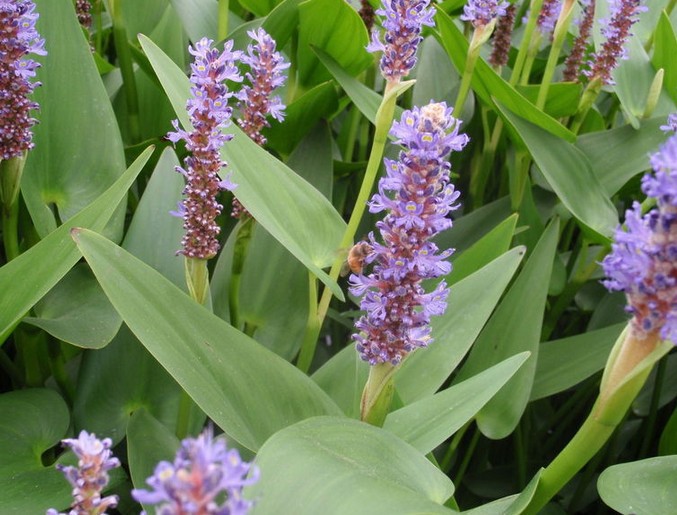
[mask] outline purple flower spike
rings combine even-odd
[[[61,442],[73,451],[79,459],[77,467],[59,465],[55,467],[62,471],[73,487],[73,496],[74,500],[68,515],[97,515],[104,514],[107,509],[116,507],[118,500],[117,496],[109,496],[102,498],[101,493],[109,481],[108,471],[121,465],[119,460],[113,456],[110,448],[113,442],[108,438],[101,440],[83,430],[76,439],[65,439]],[[62,515],[53,509],[46,511],[46,515]]]
[[[673,113],[671,113],[668,117],[666,125],[659,126],[661,130],[667,133],[673,132],[677,132],[677,112]]]
[[[580,68],[586,54],[588,40],[592,31],[594,21],[595,7],[596,7],[595,0],[583,0],[583,12],[582,17],[579,21],[579,34],[575,41],[571,52],[565,62],[565,69],[563,73],[563,77],[565,81],[578,82]]]
[[[471,22],[475,28],[485,27],[497,17],[504,16],[509,5],[508,1],[490,0],[468,0],[468,2],[464,7],[464,12],[460,18],[461,20]]]
[[[172,464],[163,460],[156,466],[154,474],[145,481],[152,490],[133,489],[132,495],[138,502],[150,505],[161,504],[157,509],[157,514],[168,515],[181,515],[185,514],[204,515],[245,515],[253,505],[253,501],[246,501],[242,496],[242,487],[255,483],[258,479],[258,469],[246,462],[242,461],[237,450],[227,448],[224,439],[214,439],[212,428],[207,428],[198,438],[187,438],[183,440]],[[251,470],[250,478],[246,477]]]
[[[416,52],[419,44],[422,40],[421,33],[423,26],[434,26],[433,16],[434,12],[429,6],[431,0],[383,0],[383,8],[376,10],[377,15],[384,17],[382,24],[385,31],[382,41],[377,31],[373,31],[371,42],[367,47],[368,52],[383,52],[380,62],[380,67],[383,77],[389,82],[397,83],[410,72],[416,62]]]
[[[632,327],[636,336],[642,340],[651,334],[659,334],[662,339],[677,343],[677,134],[674,134],[650,159],[655,173],[645,175],[642,180],[642,189],[649,196],[657,199],[657,207],[642,217],[640,205],[636,203],[626,213],[627,232],[617,228],[611,253],[603,260],[602,265],[608,278],[604,283],[607,288],[625,292],[628,300],[627,311],[633,314]]]
[[[220,158],[220,150],[224,143],[232,139],[232,135],[223,134],[221,130],[229,125],[232,112],[227,100],[233,95],[223,82],[227,80],[238,82],[242,80],[234,62],[240,58],[241,52],[232,51],[233,41],[226,42],[223,53],[211,47],[213,41],[204,37],[188,50],[195,58],[191,68],[192,97],[186,103],[193,127],[191,132],[180,129],[177,120],[172,123],[177,131],[168,133],[167,138],[174,143],[183,140],[191,154],[185,161],[185,168],[177,167],[177,171],[186,177],[186,186],[183,191],[184,198],[179,212],[183,214],[185,234],[182,240],[182,249],[177,252],[189,258],[210,259],[217,254],[219,247],[217,238],[220,229],[215,220],[222,210],[222,205],[217,202],[216,195],[223,189],[233,190],[236,186],[226,178],[222,180],[218,174],[227,164]]]
[[[506,65],[508,61],[515,18],[517,8],[515,4],[510,4],[506,9],[506,14],[499,18],[494,35],[492,52],[489,58],[489,63],[496,67]]]
[[[641,6],[642,0],[609,0],[611,20],[599,20],[603,27],[602,32],[606,39],[599,52],[595,53],[589,63],[591,69],[583,73],[591,79],[599,77],[603,84],[614,84],[611,74],[618,64],[618,60],[628,58],[624,45],[630,35],[630,30],[633,24],[639,20],[639,14],[648,10],[646,6]]]
[[[537,21],[537,25],[538,29],[541,34],[550,34],[553,32],[562,7],[560,0],[545,0],[541,8]]]
[[[458,133],[460,122],[452,116],[452,110],[443,103],[431,103],[424,107],[404,112],[401,119],[393,123],[390,133],[403,148],[397,161],[385,160],[387,175],[379,181],[379,192],[373,196],[369,204],[371,213],[387,211],[385,218],[376,224],[384,243],[378,243],[372,234],[368,237],[373,251],[366,256],[365,263],[373,265],[371,274],[350,275],[351,293],[363,296],[360,307],[367,312],[355,323],[359,332],[353,335],[360,357],[372,365],[387,362],[397,365],[405,355],[419,347],[424,347],[433,341],[430,335],[430,316],[444,313],[448,290],[443,280],[432,293],[426,293],[421,285],[422,280],[447,275],[451,270],[451,264],[446,260],[454,250],[439,251],[438,247],[429,240],[438,233],[452,226],[452,221],[447,215],[460,206],[456,203],[460,195],[449,182],[450,163],[444,159],[452,151],[461,151],[467,143],[468,136]]]
[[[242,62],[250,66],[250,72],[245,73],[245,77],[251,85],[244,85],[240,92],[236,95],[242,110],[242,118],[238,119],[238,123],[245,133],[258,144],[262,146],[266,144],[266,138],[259,132],[265,127],[270,125],[266,118],[269,114],[278,121],[282,121],[284,117],[284,105],[279,96],[271,96],[272,92],[283,85],[286,79],[283,73],[290,65],[276,49],[276,43],[264,29],[260,28],[255,31],[248,31],[248,35],[257,43],[248,47],[247,52],[242,58]]]
[[[36,70],[40,65],[31,59],[26,58],[26,54],[46,55],[44,44],[35,27],[36,22],[39,16],[32,1],[28,0],[0,0],[0,72],[0,160],[5,160],[22,155],[33,147],[31,128],[37,121],[29,115],[30,111],[39,108],[38,104],[27,98],[40,83],[29,82],[36,74]]]

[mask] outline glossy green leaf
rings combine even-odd
[[[298,24],[298,5],[302,0],[284,0],[273,9],[263,21],[262,26],[276,41],[278,50],[284,48],[294,32],[296,31]]]
[[[638,416],[647,417],[651,413],[652,409],[660,409],[662,408],[677,398],[677,354],[673,353],[664,359],[664,376],[661,380],[659,393],[656,398],[656,389],[657,368],[652,369],[644,386],[635,399],[632,405],[632,412]],[[653,408],[654,401],[656,407],[657,408]]]
[[[447,477],[413,448],[388,432],[354,420],[329,417],[318,417],[296,424],[277,433],[262,447],[255,461],[261,472],[259,481],[244,490],[244,497],[257,500],[251,514],[293,513],[299,515],[362,513],[373,515],[386,515],[410,513],[454,513],[440,505],[453,493],[453,485]]]
[[[605,503],[619,513],[626,515],[673,515],[677,501],[677,491],[674,487],[677,474],[677,455],[652,458],[613,466],[606,469],[600,476],[597,483],[598,492]]]
[[[0,298],[0,342],[4,342],[5,338],[22,317],[81,259],[79,253],[70,239],[69,232],[75,226],[91,228],[102,231],[110,218],[150,156],[152,149],[147,149],[116,182],[93,203],[23,254],[0,268],[0,291],[5,292]]]
[[[472,89],[480,98],[484,104],[491,106],[496,104],[495,100],[499,101],[512,111],[556,137],[571,142],[575,141],[575,135],[556,120],[539,109],[504,80],[482,59],[478,59],[473,74],[471,85]],[[465,67],[468,48],[468,41],[449,16],[442,11],[438,10],[435,18],[440,40],[457,70],[462,73]],[[502,111],[497,112],[503,116]]]
[[[287,106],[285,120],[283,124],[273,121],[270,128],[264,131],[264,135],[267,137],[269,146],[281,154],[288,155],[318,122],[321,118],[326,118],[337,109],[338,103],[334,82],[326,82],[313,88]]]
[[[339,287],[322,269],[333,262],[346,225],[329,201],[310,185],[282,163],[259,147],[233,124],[227,130],[235,135],[235,139],[223,147],[222,157],[229,163],[233,181],[237,184],[236,196],[257,221],[323,282],[328,285],[339,299],[345,298]],[[181,123],[188,128],[190,123],[185,110],[185,102],[189,94],[189,81],[180,69],[148,38],[140,36],[141,43],[160,79]]]
[[[110,303],[87,267],[78,265],[71,270],[34,308],[36,316],[23,318],[23,322],[41,328],[58,339],[79,347],[92,348],[102,348],[111,341],[120,328],[121,319]]]
[[[660,455],[677,455],[677,409],[674,409],[668,421],[665,425],[659,441],[658,451]]]
[[[453,106],[460,81],[459,76],[448,58],[444,49],[434,37],[426,37],[419,46],[417,63],[413,71],[416,81],[412,93],[412,105],[419,106],[426,105],[432,100],[439,102],[446,101],[447,105]]]
[[[249,11],[253,13],[258,17],[264,16],[271,12],[276,5],[280,3],[280,0],[238,0],[240,4],[244,7]]]
[[[574,115],[577,111],[578,105],[583,89],[582,85],[578,83],[552,83],[549,88],[544,110],[548,115],[557,118]],[[535,105],[541,88],[540,85],[517,85],[516,90]]]
[[[615,194],[626,182],[636,175],[650,168],[649,161],[649,155],[657,151],[660,144],[665,141],[667,135],[658,128],[666,123],[666,116],[661,116],[640,122],[638,130],[629,125],[614,129],[584,134],[578,138],[575,146],[585,154],[594,174],[608,196]]]
[[[499,106],[505,118],[522,137],[535,162],[561,201],[579,221],[603,237],[609,237],[618,223],[617,212],[593,172],[590,164],[585,155],[574,146],[521,118],[503,107]]]
[[[674,57],[677,56],[677,36],[673,27],[666,13],[662,12],[659,19],[654,36],[654,51],[651,57],[651,62],[656,70],[660,69],[664,69],[664,77],[663,82],[665,91],[670,95],[673,101],[677,104],[677,64]]]
[[[202,38],[206,37],[213,40],[217,40],[218,24],[218,0],[171,0],[171,4],[178,14],[183,24],[185,30],[190,40],[196,42]]]
[[[506,360],[465,381],[450,387],[434,395],[415,402],[389,414],[383,427],[398,436],[424,454],[432,451],[474,417],[477,413],[514,374],[528,357],[529,353],[522,353]]]
[[[23,196],[39,235],[43,238],[62,222],[69,219],[102,194],[124,172],[125,164],[122,143],[114,114],[95,64],[88,44],[83,35],[70,0],[36,0],[36,9],[40,14],[36,28],[46,41],[47,56],[36,57],[41,64],[36,77],[43,85],[35,90],[34,99],[42,107],[33,114],[40,122],[33,129],[35,147],[28,155],[22,181]],[[115,215],[111,233],[117,239],[121,231],[124,211],[120,209]]]
[[[321,49],[332,57],[344,69],[353,77],[373,63],[373,56],[366,51],[366,47],[369,42],[369,37],[363,21],[355,10],[343,0],[307,0],[299,5],[299,38],[297,58],[300,84],[308,88],[331,78],[310,47]]]
[[[2,491],[0,509],[4,515],[23,515],[31,513],[43,513],[50,507],[66,507],[71,499],[71,487],[62,474],[53,467],[45,468],[41,460],[42,453],[58,443],[65,436],[69,423],[68,407],[60,396],[52,390],[42,389],[27,389],[0,394],[0,457],[0,487]]]
[[[314,415],[337,414],[340,410],[310,379],[295,368],[201,307],[158,273],[101,236],[82,229],[73,235],[107,295],[134,334],[205,412],[226,432],[246,447],[255,450],[273,433],[295,422]],[[279,402],[282,394],[286,402]]]
[[[545,301],[557,244],[559,223],[555,220],[546,229],[519,275],[506,294],[477,340],[467,360],[455,382],[466,379],[511,356],[526,351],[530,352],[531,356],[515,375],[485,407],[477,415],[478,426],[484,435],[493,439],[504,438],[514,430],[529,400],[535,373]]]
[[[539,353],[533,387],[531,392],[530,401],[548,397],[572,387],[603,369],[605,365],[612,347],[626,325],[624,323],[562,339],[541,344],[539,348]]]

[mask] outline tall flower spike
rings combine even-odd
[[[617,66],[620,59],[626,59],[627,55],[624,45],[629,36],[632,25],[639,20],[639,14],[648,10],[646,6],[641,5],[642,0],[609,0],[610,8],[610,19],[599,20],[602,27],[602,32],[606,39],[599,52],[594,53],[589,63],[591,69],[583,73],[590,78],[599,78],[603,84],[613,84],[611,74]]]
[[[180,515],[184,514],[205,515],[245,515],[253,505],[252,501],[245,500],[242,496],[242,487],[255,483],[258,479],[258,470],[247,462],[242,461],[237,449],[227,449],[224,439],[214,439],[212,428],[207,428],[200,436],[183,440],[173,462],[161,461],[156,467],[153,475],[146,480],[151,490],[134,489],[131,494],[138,502],[148,505],[160,505],[156,512],[163,515]],[[246,477],[250,471],[250,478]]]
[[[375,11],[377,15],[384,17],[382,24],[385,31],[382,41],[377,30],[372,31],[371,43],[366,47],[369,52],[383,52],[380,62],[380,69],[383,76],[389,83],[396,83],[409,74],[416,62],[416,52],[419,44],[422,40],[421,33],[423,26],[434,26],[433,16],[434,12],[430,7],[430,0],[383,0],[382,8]]]
[[[583,15],[579,25],[579,34],[574,42],[572,50],[565,62],[565,69],[563,73],[563,77],[565,81],[574,82],[578,82],[581,64],[583,62],[594,21],[595,9],[595,0],[586,0],[583,5]]]
[[[601,262],[608,279],[603,283],[611,290],[625,291],[628,302],[627,311],[633,314],[631,325],[636,337],[642,339],[653,334],[659,334],[661,338],[677,344],[677,134],[673,134],[650,159],[655,174],[646,174],[642,180],[642,189],[649,196],[657,199],[657,207],[642,216],[640,205],[636,202],[626,213],[627,232],[619,228],[616,232],[612,252]]]
[[[537,19],[537,27],[541,34],[551,34],[553,32],[562,7],[560,0],[545,0],[542,5],[541,10]]]
[[[108,508],[116,508],[118,500],[117,496],[101,497],[101,493],[109,481],[108,471],[121,465],[119,460],[113,456],[110,448],[113,442],[108,438],[101,440],[83,430],[76,439],[65,439],[61,442],[73,451],[78,458],[78,467],[57,465],[57,469],[61,470],[73,487],[72,493],[74,500],[68,515],[97,515],[104,514]],[[63,515],[53,509],[46,511],[46,515]]]
[[[35,11],[35,4],[29,0],[0,0],[0,72],[0,161],[20,156],[33,147],[31,128],[37,121],[30,116],[30,111],[38,108],[37,104],[27,98],[39,84],[29,82],[36,74],[36,70],[40,65],[31,59],[27,58],[27,54],[46,55],[44,44],[35,27],[39,15]]]
[[[508,64],[509,53],[516,12],[517,8],[515,4],[510,4],[506,9],[506,14],[499,18],[494,35],[492,52],[489,58],[489,63],[496,67]]]
[[[470,22],[476,28],[483,27],[491,22],[496,18],[506,15],[506,10],[509,5],[508,1],[492,0],[469,0],[464,7],[464,12],[459,19]]]
[[[360,357],[372,365],[388,362],[397,365],[405,355],[418,347],[425,347],[431,342],[429,322],[432,315],[440,315],[445,311],[448,290],[443,280],[433,292],[425,292],[421,283],[425,279],[443,276],[451,272],[451,264],[444,260],[452,254],[452,248],[438,253],[438,248],[430,239],[440,232],[451,227],[452,221],[446,215],[460,206],[456,202],[460,195],[449,182],[450,163],[444,159],[451,151],[462,151],[469,137],[458,133],[460,122],[452,116],[452,110],[443,103],[431,103],[424,107],[404,112],[400,121],[394,121],[390,133],[403,148],[397,161],[385,159],[387,175],[379,181],[379,192],[373,196],[369,204],[370,212],[388,211],[385,218],[376,224],[384,243],[378,243],[372,233],[369,237],[373,252],[367,256],[365,262],[374,266],[369,274],[350,275],[351,293],[363,296],[360,307],[367,313],[355,323],[359,332],[353,335]]]
[[[79,23],[84,28],[88,30],[91,28],[92,21],[91,12],[91,5],[90,0],[76,0],[76,11]]]
[[[187,103],[187,110],[190,116],[193,129],[189,132],[179,128],[178,119],[173,122],[176,132],[169,132],[166,138],[175,143],[183,139],[191,155],[184,160],[185,168],[176,168],[186,179],[186,186],[183,191],[185,197],[179,205],[179,211],[171,213],[184,219],[185,234],[181,241],[183,248],[177,252],[190,258],[209,259],[217,254],[219,247],[217,238],[220,229],[215,220],[222,210],[222,205],[217,202],[216,196],[221,189],[233,190],[236,186],[226,177],[222,180],[219,173],[228,164],[220,158],[220,150],[224,143],[232,139],[232,135],[223,134],[221,130],[229,125],[232,112],[227,100],[233,95],[223,81],[242,81],[235,63],[242,53],[232,50],[233,41],[226,42],[223,53],[211,47],[213,41],[203,37],[188,51],[195,57],[190,78],[192,96]]]

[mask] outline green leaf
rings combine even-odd
[[[296,424],[277,433],[262,447],[255,461],[261,472],[259,481],[244,490],[244,497],[257,500],[252,513],[292,513],[299,515],[362,513],[390,515],[396,513],[454,513],[440,505],[453,493],[453,486],[447,477],[413,448],[388,432],[360,422],[343,418],[319,417]]]
[[[656,70],[660,69],[664,69],[664,88],[672,98],[673,102],[677,103],[677,63],[675,63],[675,57],[677,54],[677,36],[673,27],[666,13],[662,12],[655,30],[654,39],[654,50],[651,61]]]
[[[323,282],[330,287],[333,293],[340,299],[344,299],[343,293],[335,282],[321,269],[332,263],[346,227],[345,223],[327,199],[319,192],[282,163],[263,150],[233,124],[226,131],[235,134],[235,139],[223,147],[222,155],[230,164],[229,170],[233,172],[232,180],[237,184],[236,196],[257,221]],[[185,102],[189,95],[189,82],[181,70],[149,39],[140,34],[139,39],[170,99],[180,121],[186,127],[191,126],[185,108]]]
[[[618,223],[617,212],[593,172],[590,164],[585,155],[573,145],[556,137],[544,130],[532,124],[499,105],[505,119],[522,137],[535,162],[561,201],[578,220],[593,231],[605,238],[610,236]]]
[[[518,372],[477,415],[478,428],[488,437],[494,439],[504,438],[514,430],[528,402],[534,378],[545,302],[557,244],[559,223],[553,220],[548,226],[516,280],[508,291],[476,342],[466,362],[454,382],[466,379],[509,357],[528,350],[532,355]]]
[[[661,116],[640,122],[638,130],[629,125],[614,129],[584,134],[578,138],[575,146],[585,154],[594,174],[608,196],[614,195],[631,178],[649,168],[649,155],[657,151],[660,144],[665,141],[666,135],[658,128],[666,123],[666,116]]]
[[[477,413],[514,374],[527,359],[530,353],[526,352],[512,357],[486,370],[467,380],[446,389],[430,397],[425,398],[389,414],[383,427],[398,436],[424,454],[430,452],[443,442],[474,417]]]
[[[677,491],[674,487],[677,474],[677,455],[645,459],[634,462],[611,466],[600,475],[597,485],[598,491],[603,501],[617,512],[628,515],[669,515],[673,513],[677,504]]]
[[[28,513],[43,513],[50,507],[62,508],[71,502],[71,487],[62,474],[53,467],[47,468],[43,467],[41,459],[42,453],[57,444],[68,430],[69,420],[68,408],[62,398],[52,390],[42,389],[27,389],[0,394],[0,457],[0,488],[2,488],[2,515],[24,515]]]
[[[298,10],[298,4],[303,0],[284,0],[273,9],[263,21],[262,26],[273,38],[276,42],[278,49],[283,49],[297,28],[299,15]]]
[[[421,106],[428,104],[431,100],[438,102],[446,101],[447,105],[453,105],[460,82],[458,74],[449,60],[444,49],[434,37],[426,37],[420,44],[417,63],[413,71],[416,81],[412,93],[412,105]]]
[[[553,135],[566,141],[575,142],[575,135],[556,120],[539,109],[504,80],[482,59],[478,59],[473,74],[471,84],[472,89],[487,106],[496,106],[496,99],[515,113]],[[438,37],[459,73],[463,73],[465,66],[468,50],[468,43],[465,37],[448,15],[439,9],[435,18],[439,32]],[[502,110],[497,110],[499,115],[504,116]]]
[[[259,345],[197,304],[158,273],[101,236],[86,230],[81,230],[73,234],[79,247],[111,301],[134,334],[205,412],[226,432],[247,448],[255,450],[269,437],[278,430],[310,416],[326,414],[337,414],[341,411],[312,381],[290,364]],[[286,400],[280,403],[280,396]]]
[[[238,0],[239,2],[244,8],[253,13],[258,17],[261,17],[266,15],[272,11],[276,5],[281,2],[278,0]]]
[[[87,227],[102,231],[110,218],[152,153],[152,148],[148,148],[116,182],[93,203],[50,234],[40,242],[18,257],[0,268],[0,291],[5,292],[0,298],[0,342],[3,342],[9,333],[20,320],[80,259],[80,254],[70,239],[69,232],[74,226]]]
[[[42,106],[32,114],[40,121],[33,129],[35,148],[29,152],[22,180],[23,196],[38,234],[43,238],[62,222],[68,220],[102,194],[121,174],[125,168],[123,148],[115,117],[89,47],[76,18],[72,0],[36,0],[36,11],[41,14],[37,21],[37,29],[46,42],[47,55],[36,58],[41,64],[36,77],[43,85],[35,89],[34,100]],[[122,205],[115,216],[111,234],[117,239],[122,229],[124,210]]]
[[[665,426],[661,435],[659,442],[658,450],[660,455],[666,455],[677,454],[677,409],[674,409],[673,412]]]
[[[190,40],[196,42],[202,38],[206,37],[213,40],[217,40],[218,24],[218,0],[171,0],[171,4],[176,11]]]
[[[298,60],[299,82],[303,87],[311,87],[331,78],[310,47],[319,48],[328,54],[353,77],[373,63],[373,57],[365,49],[370,40],[364,23],[357,12],[343,0],[309,0],[299,4],[299,29]]]
[[[106,346],[113,338],[120,328],[121,320],[87,267],[78,265],[71,270],[34,308],[37,317],[25,317],[22,322],[41,328],[58,339],[80,347],[97,349]]]
[[[552,83],[549,88],[544,110],[548,115],[554,118],[559,118],[574,115],[577,111],[578,105],[583,89],[582,85],[578,83]],[[517,85],[515,89],[532,103],[536,104],[541,85]]]

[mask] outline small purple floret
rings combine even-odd
[[[213,40],[203,38],[188,50],[195,58],[191,66],[191,96],[186,106],[193,128],[190,132],[181,129],[177,120],[173,122],[175,132],[167,133],[167,139],[175,143],[183,139],[191,155],[185,159],[185,168],[177,167],[177,171],[186,177],[186,186],[183,191],[182,208],[172,214],[181,213],[184,220],[185,235],[182,239],[182,248],[178,253],[190,258],[209,259],[217,254],[219,247],[217,237],[221,229],[215,221],[223,207],[215,198],[222,189],[234,190],[235,186],[226,176],[223,180],[219,174],[227,164],[221,159],[220,150],[224,143],[232,139],[232,135],[223,134],[221,130],[229,125],[232,111],[227,102],[233,93],[228,90],[225,80],[238,82],[242,79],[235,64],[242,52],[232,51],[233,41],[226,42],[223,53],[212,47]]]
[[[367,47],[368,52],[383,52],[380,62],[381,73],[387,81],[396,83],[409,74],[416,62],[416,52],[419,44],[422,40],[421,33],[423,26],[434,26],[433,16],[434,12],[430,5],[430,0],[383,0],[382,8],[375,11],[378,15],[384,17],[382,23],[385,32],[382,40],[378,31],[374,30],[371,36],[371,42]]]
[[[422,286],[422,280],[447,275],[451,270],[451,264],[446,260],[454,250],[441,251],[430,239],[453,224],[448,213],[458,208],[459,193],[449,181],[450,164],[445,158],[450,152],[463,150],[469,138],[459,132],[460,122],[452,116],[452,110],[443,103],[431,103],[424,107],[405,111],[400,120],[393,123],[390,133],[403,148],[397,161],[384,159],[387,175],[380,180],[378,190],[369,203],[370,213],[386,212],[384,219],[376,224],[384,243],[377,242],[373,232],[368,236],[373,251],[364,262],[373,267],[370,274],[350,275],[350,289],[353,294],[362,296],[361,307],[367,313],[355,323],[359,332],[352,336],[362,359],[373,365],[386,362],[396,365],[410,352],[433,342],[430,333],[430,316],[442,314],[446,308],[448,290],[444,281],[440,282],[434,291],[427,293]]]
[[[56,468],[62,471],[73,487],[73,496],[74,500],[68,515],[100,515],[106,513],[107,509],[116,507],[118,500],[117,496],[109,496],[102,498],[101,493],[109,481],[108,471],[121,465],[119,460],[113,456],[111,451],[112,441],[108,438],[101,440],[83,430],[76,439],[65,439],[61,442],[73,451],[78,458],[78,467],[57,464]],[[46,511],[46,515],[63,515],[53,509]]]
[[[219,438],[214,439],[212,428],[207,428],[198,438],[187,438],[183,440],[173,462],[162,461],[156,466],[154,474],[146,480],[151,490],[134,489],[131,494],[138,502],[148,505],[160,505],[157,509],[157,514],[168,515],[179,515],[191,513],[197,515],[245,515],[254,504],[242,497],[242,487],[255,483],[258,479],[258,469],[243,461],[236,449],[228,449],[224,440]],[[245,477],[251,472],[250,477]]]
[[[667,133],[673,132],[673,133],[677,132],[677,112],[671,113],[668,117],[666,125],[659,126],[661,130]]]
[[[509,2],[497,0],[468,0],[468,2],[464,7],[464,12],[459,19],[470,22],[476,28],[484,27],[489,24],[497,17],[504,16],[509,5]]]
[[[0,75],[0,160],[5,160],[22,155],[33,147],[31,127],[37,122],[30,114],[30,110],[38,109],[38,104],[27,98],[40,83],[29,81],[36,76],[36,69],[41,65],[33,60],[26,57],[30,52],[37,55],[46,55],[44,44],[35,27],[36,22],[39,16],[32,1],[28,0],[0,0]]]
[[[562,7],[561,0],[545,0],[542,5],[537,21],[537,29],[543,34],[551,34],[554,30],[557,21]]]
[[[611,290],[625,291],[628,301],[627,310],[633,314],[632,325],[635,334],[640,338],[645,338],[650,334],[658,333],[662,339],[677,343],[677,133],[673,135],[650,159],[655,174],[646,174],[642,180],[642,189],[647,195],[656,199],[658,206],[642,216],[640,205],[636,202],[631,210],[626,211],[626,230],[616,229],[612,252],[601,262],[608,279],[603,283]]]

